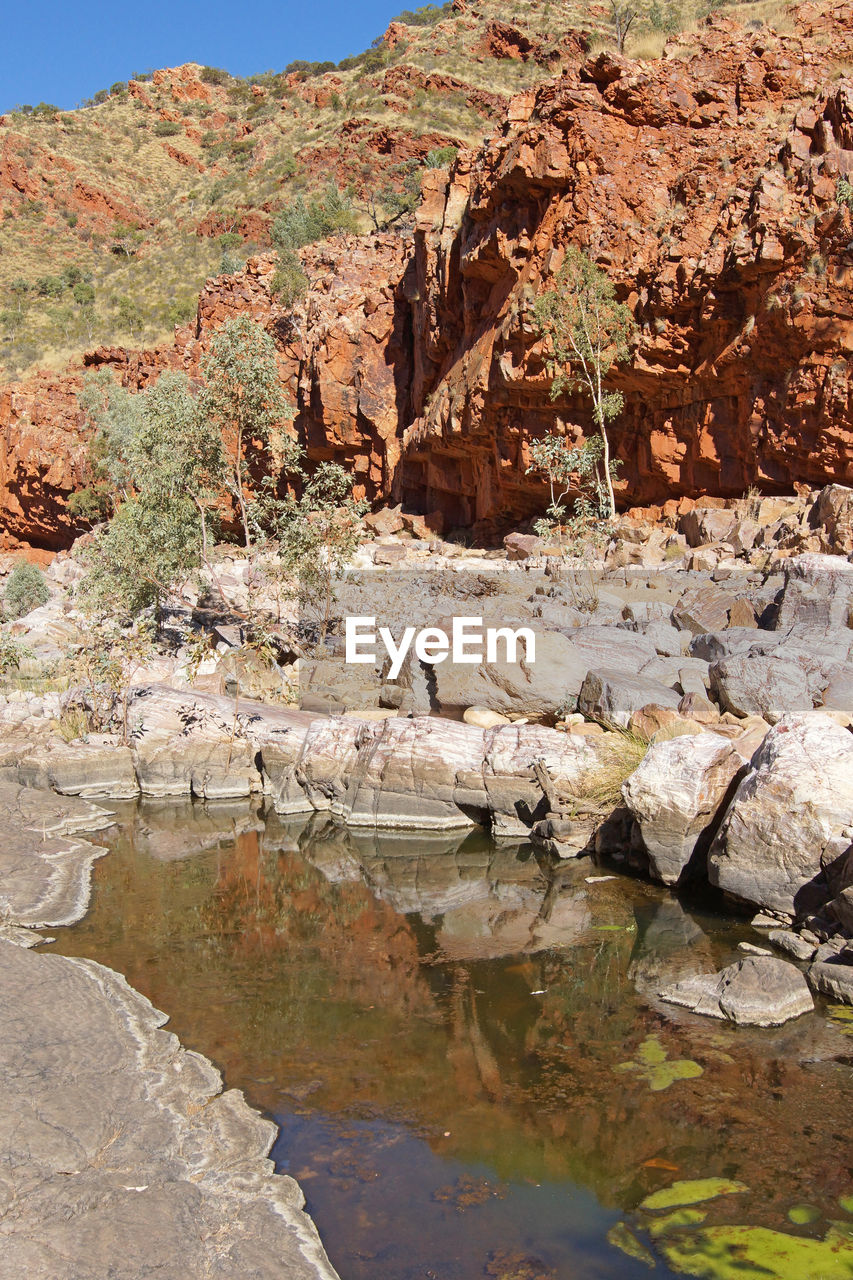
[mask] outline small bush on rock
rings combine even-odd
[[[48,601],[50,593],[44,576],[38,567],[27,562],[22,562],[14,568],[9,577],[4,597],[4,613],[8,619],[19,619]]]

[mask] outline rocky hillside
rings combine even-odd
[[[570,0],[533,0],[514,16],[494,0],[459,1],[405,13],[366,51],[339,64],[294,62],[283,71],[242,81],[219,69],[189,64],[118,83],[81,109],[63,113],[44,104],[19,109],[0,118],[0,369],[8,379],[45,363],[58,369],[73,352],[107,341],[133,346],[169,338],[175,325],[193,317],[200,286],[221,264],[220,234],[240,238],[229,252],[246,254],[269,244],[270,220],[288,199],[334,180],[353,194],[366,230],[377,192],[404,186],[407,166],[444,147],[478,146],[505,116],[510,96],[574,64],[605,23],[606,4],[583,18]]]
[[[659,503],[673,497],[790,490],[794,482],[851,481],[853,426],[849,363],[853,346],[853,193],[853,5],[822,0],[791,9],[777,27],[717,15],[668,43],[664,58],[636,62],[606,51],[583,52],[587,36],[564,34],[558,43],[501,57],[483,45],[483,14],[455,3],[453,14],[413,40],[439,42],[475,23],[484,77],[495,88],[494,73],[541,82],[482,106],[483,146],[462,148],[451,167],[426,170],[414,228],[340,238],[302,251],[312,287],[304,303],[288,313],[269,294],[274,257],[260,252],[239,272],[207,281],[193,322],[177,329],[174,341],[141,350],[100,346],[84,356],[85,366],[111,366],[127,386],[143,386],[166,366],[195,369],[209,331],[230,315],[248,310],[274,334],[311,457],[335,457],[352,466],[361,491],[374,501],[392,498],[423,514],[439,510],[449,526],[479,524],[481,531],[525,519],[542,505],[541,487],[526,474],[528,441],[559,422],[578,439],[591,424],[584,403],[549,399],[549,380],[531,315],[532,300],[557,268],[564,244],[580,244],[610,273],[640,326],[635,350],[618,377],[627,405],[612,434],[620,459],[620,505]],[[0,392],[0,476],[6,544],[67,545],[74,533],[64,502],[81,475],[82,421],[75,400],[80,374],[42,374]],[[384,126],[365,122],[371,155],[401,159],[417,115],[398,113]],[[369,73],[398,96],[412,88],[420,65],[412,60]],[[289,92],[301,102],[338,72],[298,81]],[[194,72],[162,77],[161,84],[209,87]],[[383,47],[402,59],[399,29],[391,24]],[[319,140],[299,152],[302,169],[321,154]],[[434,129],[422,146],[464,138]],[[221,231],[209,209],[192,227]]]

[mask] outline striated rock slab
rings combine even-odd
[[[88,905],[91,865],[107,851],[83,838],[78,833],[91,833],[112,825],[113,817],[108,811],[78,799],[60,797],[48,792],[25,788],[14,783],[0,782],[0,830],[4,831],[0,845],[0,918],[33,928],[70,924],[82,917]]]
[[[741,1025],[776,1026],[812,1010],[814,1003],[805,977],[793,964],[771,956],[750,955],[734,963],[717,974],[693,976],[661,991],[659,997],[668,1003],[685,1007],[698,1014],[731,1021]]]
[[[139,1280],[140,1276],[209,1277],[213,1280],[336,1280],[295,1181],[275,1174],[267,1156],[276,1135],[276,1127],[249,1108],[238,1090],[222,1091],[221,1076],[206,1059],[181,1047],[175,1036],[160,1029],[166,1019],[119,975],[95,962],[30,952],[0,940],[0,1068],[5,1085],[0,1106],[0,1140],[5,1155],[0,1180],[0,1237],[4,1274],[56,1280]]]

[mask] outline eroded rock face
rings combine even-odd
[[[787,915],[803,915],[833,896],[826,879],[851,846],[853,832],[853,734],[819,712],[785,716],[766,736],[737,790],[709,852],[709,876],[711,883],[743,900]],[[835,881],[835,892],[845,887]]]
[[[431,717],[377,720],[324,716],[248,701],[170,689],[163,686],[144,686],[133,691],[129,714],[132,756],[140,789],[144,797],[193,796],[210,799],[234,798],[264,791],[280,814],[329,812],[355,827],[423,829],[462,828],[483,822],[502,835],[525,835],[549,807],[534,766],[543,763],[554,787],[572,792],[586,779],[594,779],[604,757],[601,744],[533,724],[501,724],[488,728]]]

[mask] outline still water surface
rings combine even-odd
[[[277,1167],[297,1177],[331,1259],[345,1280],[597,1280],[694,1274],[718,1277],[795,1276],[793,1264],[748,1269],[755,1237],[738,1260],[710,1245],[718,1227],[766,1227],[808,1242],[837,1237],[828,1269],[806,1255],[802,1280],[853,1276],[852,1214],[839,1205],[853,1193],[853,1154],[849,1139],[853,1021],[826,1006],[778,1030],[748,1031],[667,1009],[654,996],[662,982],[731,962],[740,939],[760,940],[749,927],[585,860],[552,868],[523,845],[495,845],[482,835],[381,836],[343,831],[323,821],[285,826],[242,806],[143,805],[123,811],[119,828],[103,836],[112,853],[96,864],[91,909],[79,926],[59,932],[54,950],[96,959],[118,970],[171,1019],[169,1025],[185,1045],[208,1055],[282,1130],[273,1152]],[[712,1178],[744,1186],[671,1216],[637,1208],[645,1198],[677,1181]]]

